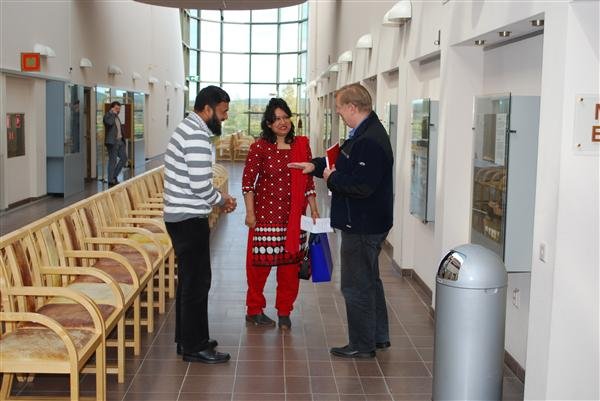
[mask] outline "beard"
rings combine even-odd
[[[213,114],[212,118],[208,121],[206,123],[207,126],[215,136],[220,136],[222,133],[222,125],[216,114],[216,110],[213,109]]]

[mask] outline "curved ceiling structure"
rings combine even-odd
[[[180,8],[193,9],[218,10],[245,10],[268,9],[286,7],[303,3],[303,0],[223,0],[135,0],[142,3],[160,6]]]

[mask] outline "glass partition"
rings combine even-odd
[[[506,222],[505,218],[506,202],[508,147],[508,126],[511,100],[510,93],[501,95],[475,98],[474,121],[473,190],[472,201],[471,242],[485,246],[504,258],[504,254]]]
[[[430,99],[418,99],[412,101],[411,143],[411,182],[410,213],[423,221],[427,221],[428,180],[429,166],[429,142],[430,112]]]

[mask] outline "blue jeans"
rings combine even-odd
[[[108,155],[108,183],[117,183],[117,178],[127,161],[126,145],[124,139],[115,140],[115,144],[106,144],[107,151]]]
[[[349,344],[352,349],[362,352],[369,352],[375,350],[375,343],[389,341],[389,331],[387,311],[383,285],[379,275],[379,269],[378,258],[383,240],[387,237],[387,232],[380,234],[353,234],[341,232],[341,290],[345,300],[348,324]]]

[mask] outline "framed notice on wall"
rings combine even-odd
[[[7,149],[7,158],[22,156],[25,155],[24,121],[24,113],[7,113],[6,116]]]

